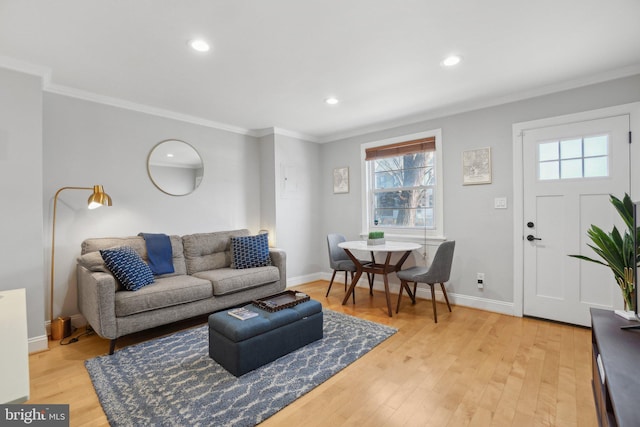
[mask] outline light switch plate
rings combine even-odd
[[[507,209],[507,198],[505,197],[496,197],[494,200],[494,208],[497,209]]]

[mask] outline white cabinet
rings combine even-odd
[[[0,351],[0,392],[0,404],[15,403],[21,403],[29,399],[29,362],[26,305],[26,296],[25,289],[15,289],[17,290],[0,291],[0,343],[2,343],[2,351]]]

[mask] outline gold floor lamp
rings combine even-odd
[[[57,202],[59,194],[65,190],[92,190],[93,192],[88,201],[88,209],[94,209],[104,205],[109,207],[113,204],[110,196],[104,192],[102,185],[95,185],[92,187],[61,187],[55,194],[53,208],[52,234],[51,253],[51,265],[50,288],[50,318],[51,339],[56,340],[64,338],[63,327],[63,318],[54,319],[53,309],[54,299],[54,278],[55,256],[55,232],[56,224]]]

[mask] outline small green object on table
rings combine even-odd
[[[385,244],[384,233],[383,231],[373,231],[368,233],[367,245],[381,245]]]

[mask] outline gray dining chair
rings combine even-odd
[[[331,233],[327,235],[327,240],[330,266],[333,270],[333,272],[326,295],[328,297],[337,272],[340,271],[344,271],[345,275],[345,293],[347,289],[347,281],[348,273],[350,273],[352,280],[357,269],[354,263],[343,249],[338,246],[339,243],[347,241],[344,235],[336,233]],[[370,293],[372,296],[373,280],[373,276],[367,273],[370,289]],[[369,261],[360,260],[362,264],[368,264]],[[355,303],[355,291],[352,295]]]
[[[403,291],[405,288],[411,299],[413,304],[415,304],[415,298],[418,283],[425,283],[430,286],[434,319],[437,324],[437,316],[434,284],[439,283],[450,313],[451,309],[444,283],[449,281],[452,264],[455,245],[455,241],[444,241],[438,248],[430,267],[414,267],[398,272],[397,276],[401,281],[401,285],[398,298],[396,313],[398,313],[400,306]],[[413,294],[407,284],[412,281],[414,285]]]

